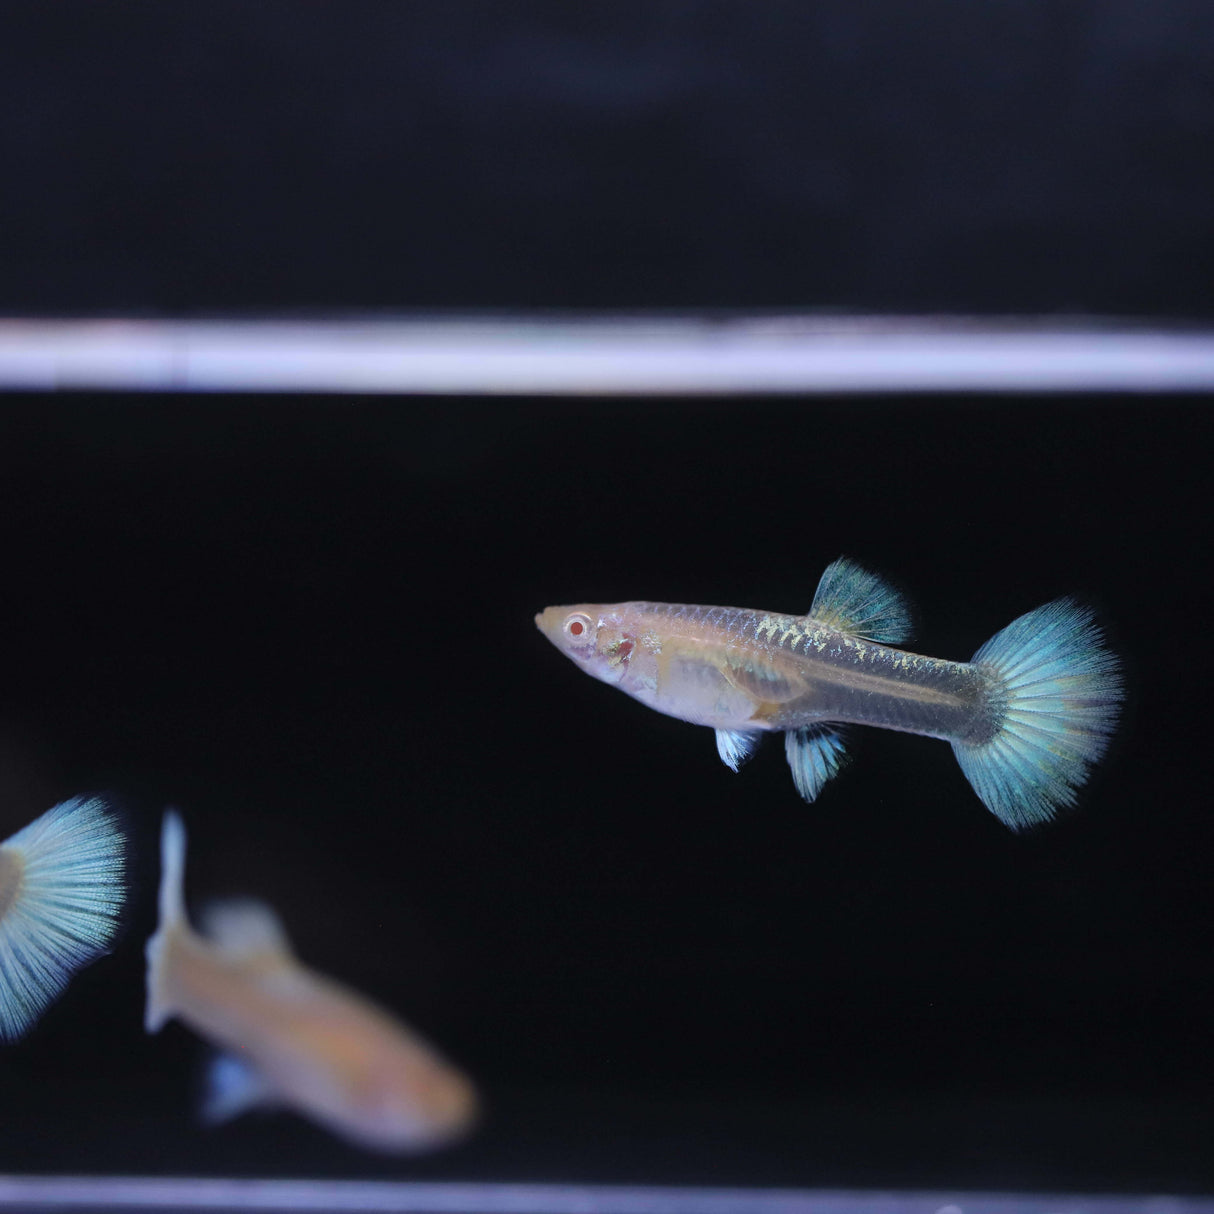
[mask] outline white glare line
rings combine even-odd
[[[852,1191],[541,1184],[210,1179],[130,1177],[25,1177],[0,1175],[0,1208],[133,1208],[243,1210],[404,1212],[408,1214],[1214,1214],[1214,1201],[1168,1197]]]
[[[308,323],[276,321],[214,322],[0,320],[0,388],[493,394],[762,394],[924,391],[1207,391],[1214,388],[1214,331],[1163,331],[1132,327],[991,323],[953,319],[786,317],[733,319],[419,320]]]

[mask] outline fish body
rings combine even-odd
[[[667,715],[716,730],[719,754],[736,771],[765,732],[783,732],[796,786],[811,801],[843,762],[845,745],[840,725],[859,724],[926,735],[951,742],[967,776],[988,808],[1013,828],[1036,824],[1070,801],[1104,747],[1115,723],[1121,693],[1116,659],[1106,650],[1086,608],[1064,599],[1022,616],[965,663],[934,658],[894,647],[910,634],[909,614],[900,595],[875,575],[842,558],[828,567],[806,617],[739,608],[635,602],[549,607],[535,618],[542,633],[588,673]]]
[[[117,929],[126,894],[125,839],[117,819],[104,798],[78,796],[51,809],[0,844],[0,1040],[16,1040],[26,1032],[79,969],[106,952]]]
[[[365,997],[303,966],[294,956],[280,923],[269,908],[251,899],[215,903],[200,935],[186,921],[182,893],[185,835],[179,816],[167,811],[162,836],[161,923],[148,944],[148,1001],[145,1024],[151,1033],[175,1015],[222,1051],[212,1067],[204,1116],[217,1121],[259,1104],[286,1106],[304,1114],[359,1145],[385,1151],[420,1151],[443,1145],[464,1133],[475,1119],[477,1100],[471,1083],[402,1022]]]
[[[820,722],[864,724],[951,739],[989,731],[984,677],[969,664],[935,659],[878,644],[806,618],[745,609],[629,601],[606,607],[591,604],[550,609],[563,620],[573,612],[593,621],[586,629],[606,644],[601,654],[570,647],[573,657],[585,653],[586,670],[663,713],[693,723],[729,730],[785,731]]]

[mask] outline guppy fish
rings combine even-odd
[[[417,1152],[445,1145],[466,1133],[475,1119],[478,1102],[471,1082],[397,1018],[357,993],[304,967],[295,957],[277,917],[265,904],[244,898],[213,903],[204,922],[205,935],[194,932],[186,918],[183,890],[186,838],[179,814],[169,809],[163,820],[159,927],[148,943],[146,1031],[154,1032],[175,1015],[221,1050],[211,1065],[202,1116],[213,1123],[259,1105],[290,1107],[362,1147],[391,1152]]]
[[[845,759],[842,725],[857,723],[948,740],[969,782],[986,807],[1013,831],[1050,820],[1059,807],[1071,805],[1115,727],[1122,693],[1118,665],[1087,608],[1067,598],[1053,601],[1016,619],[979,649],[968,663],[931,658],[891,647],[908,639],[910,615],[903,597],[881,578],[843,557],[826,568],[807,616],[784,615],[749,609],[639,602],[548,607],[536,617],[537,626],[553,644],[592,675],[665,714],[715,729],[719,757],[736,772],[765,732],[782,732],[795,785],[806,801],[814,800]]]

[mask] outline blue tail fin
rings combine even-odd
[[[74,797],[47,812],[0,844],[0,1040],[16,1040],[33,1024],[45,1007],[60,994],[76,971],[106,952],[116,931],[126,892],[124,835],[106,800],[95,797]]]
[[[1071,805],[1091,766],[1102,756],[1116,723],[1122,691],[1117,658],[1103,646],[1103,636],[1087,608],[1063,598],[1019,617],[980,648],[971,661],[991,677],[995,685],[991,707],[996,731],[985,743],[952,743],[963,772],[984,804],[1008,827],[1016,831],[1051,819],[1058,808]]]

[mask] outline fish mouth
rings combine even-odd
[[[566,613],[562,607],[548,607],[536,614],[534,618],[537,628],[550,640],[555,642],[559,634],[562,622]]]
[[[563,631],[565,623],[571,614],[582,612],[588,614],[583,608],[573,605],[558,605],[545,608],[534,617],[537,628],[555,644],[563,648],[564,635]]]

